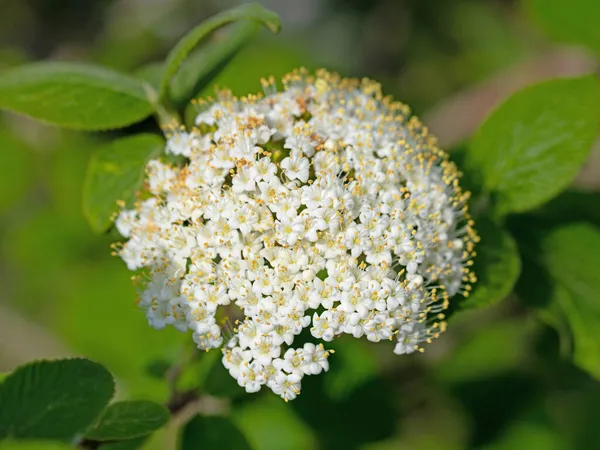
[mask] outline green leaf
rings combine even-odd
[[[164,381],[169,371],[172,368],[173,364],[172,362],[165,359],[159,359],[149,362],[145,369],[146,373],[153,378]]]
[[[280,20],[277,14],[266,9],[256,3],[252,3],[239,6],[222,12],[203,22],[193,29],[180,40],[170,52],[167,57],[159,94],[159,99],[164,99],[168,92],[169,84],[171,80],[187,56],[200,42],[214,31],[230,23],[242,20],[248,20],[262,24],[274,32],[280,31]]]
[[[148,438],[148,435],[143,437],[133,439],[125,440],[113,443],[103,443],[101,447],[102,450],[136,450],[140,448],[144,445]]]
[[[164,425],[169,419],[170,415],[168,410],[163,406],[154,402],[141,400],[139,401],[126,401],[114,403],[108,406],[95,426],[86,433],[86,438],[99,441],[118,440],[130,439],[144,436],[151,433]]]
[[[585,162],[598,131],[600,123],[600,86],[596,78],[590,76],[581,78],[552,80],[528,87],[514,94],[489,117],[475,135],[468,150],[467,163],[473,171],[482,174],[484,189],[496,197],[498,212],[506,213],[527,211],[548,201],[568,186]]]
[[[542,241],[542,259],[555,284],[549,303],[543,310],[546,319],[550,324],[558,327],[562,339],[566,339],[572,345],[572,358],[575,363],[598,379],[600,379],[600,278],[597,273],[600,266],[600,229],[587,224],[572,224],[557,229],[548,234]]]
[[[26,115],[44,122],[64,127],[87,130],[100,130],[123,127],[142,120],[152,113],[153,109],[144,83],[132,77],[100,67],[64,62],[41,62],[33,64],[20,66],[0,73],[0,108]]]
[[[148,134],[140,134],[119,139],[98,150],[90,160],[83,188],[83,211],[93,230],[97,232],[102,232],[109,228],[112,222],[112,216],[118,210],[117,201],[121,200],[127,203],[133,201],[144,180],[146,163],[164,149],[164,142],[162,138],[156,135]]]
[[[261,398],[256,398],[251,401],[239,404],[231,412],[234,423],[239,427],[250,443],[252,448],[258,450],[301,450],[318,448],[317,441],[314,431],[307,423],[303,421],[290,405],[273,395],[268,395]],[[312,405],[317,405],[316,401]]]
[[[526,0],[526,7],[535,20],[548,32],[550,36],[558,40],[583,45],[600,54],[600,26],[600,3],[596,0],[574,0],[567,2],[563,0]]]
[[[8,437],[69,440],[89,427],[108,403],[114,394],[114,382],[110,373],[101,365],[85,359],[67,359],[63,360],[33,362],[18,368],[8,376],[0,386],[0,439]]]
[[[477,254],[474,261],[473,271],[477,277],[477,281],[474,285],[471,294],[463,300],[459,301],[458,305],[459,309],[484,307],[491,305],[506,298],[511,292],[520,274],[521,265],[516,243],[512,237],[505,229],[488,219],[480,218],[475,221],[475,227],[481,239],[476,248]]]
[[[185,107],[193,97],[197,95],[220,73],[239,51],[248,42],[256,35],[261,27],[256,23],[251,22],[241,24],[235,27],[228,36],[190,54],[182,64],[180,69],[174,77],[171,84],[171,97],[174,103],[181,107]]]
[[[4,441],[0,441],[0,450],[71,450],[74,448],[64,443],[51,441],[29,440],[21,440],[17,441],[11,440]]]
[[[4,381],[4,380],[10,373],[8,372],[6,373],[0,373],[0,383]]]
[[[224,449],[247,450],[252,450],[252,448],[244,436],[239,430],[228,418],[220,417],[206,417],[197,415],[185,425],[182,433],[180,446],[181,450],[195,450],[201,448],[204,450],[219,450]]]

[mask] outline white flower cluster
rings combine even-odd
[[[172,325],[183,331],[190,329],[199,349],[223,347],[223,364],[248,392],[257,392],[264,384],[287,401],[298,396],[302,377],[327,371],[330,352],[314,340],[329,342],[343,333],[375,342],[394,339],[397,355],[422,350],[420,344],[436,338],[445,328],[443,311],[457,292],[467,293],[474,278],[469,269],[476,239],[465,204],[468,194],[460,190],[456,167],[404,105],[382,96],[379,84],[369,80],[346,79],[322,70],[312,77],[300,70],[283,78],[284,91],[278,92],[273,81],[263,81],[264,95],[236,99],[224,91],[197,116],[194,130],[176,129],[169,138],[166,150],[172,161],[151,160],[147,167],[147,196],[132,209],[121,211],[115,224],[126,240],[118,252],[131,270],[146,268],[140,303],[152,327]]]

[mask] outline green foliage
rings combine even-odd
[[[52,328],[63,341],[68,343],[74,351],[103,362],[120,381],[123,388],[132,397],[164,402],[168,394],[168,387],[164,380],[158,380],[147,375],[145,367],[151,359],[167,357],[176,353],[186,336],[173,328],[158,331],[149,327],[144,315],[135,304],[136,290],[130,279],[131,274],[120,260],[111,256],[110,260],[101,262],[85,260],[81,263],[72,263],[58,273],[59,281],[56,286],[59,294],[54,309],[56,316],[52,324]],[[106,239],[102,249],[105,253],[110,239]],[[107,337],[107,324],[110,324],[110,337]],[[120,345],[106,345],[109,340]]]
[[[114,382],[110,373],[99,364],[83,359],[34,362],[18,368],[5,379],[0,386],[0,439],[8,437],[51,439],[68,441],[86,429],[96,419],[112,397],[114,392]]]
[[[150,115],[153,110],[145,85],[136,79],[102,67],[64,62],[41,62],[9,69],[0,73],[0,108],[23,114],[42,121],[63,127],[86,130],[101,130],[123,127],[139,121]]]
[[[183,429],[181,439],[180,450],[195,450],[199,448],[206,450],[234,449],[239,450],[252,450],[252,448],[244,436],[230,419],[223,417],[206,417],[197,415],[188,422]]]
[[[104,450],[136,450],[142,448],[146,441],[148,437],[142,437],[140,438],[130,439],[112,443],[103,443],[101,448]]]
[[[298,416],[288,404],[272,396],[268,396],[239,404],[231,413],[234,422],[247,438],[254,450],[304,450],[316,447],[316,440],[314,431],[302,420]]]
[[[525,0],[526,7],[535,20],[555,39],[571,43],[581,44],[588,47],[600,55],[600,15],[600,3],[596,0],[572,0],[568,2],[560,0]]]
[[[475,171],[481,173],[483,187],[494,198],[499,213],[523,212],[534,208],[546,202],[566,188],[578,172],[586,159],[597,134],[600,121],[600,86],[594,76],[575,79],[559,79],[545,82],[525,88],[512,96],[489,117],[474,137],[467,155],[467,164]]]
[[[12,449],[47,448],[37,440],[44,439],[74,443],[83,442],[84,448],[96,448],[102,443],[105,449],[131,450],[139,448],[147,435],[162,427],[170,418],[170,410],[159,404],[148,401],[120,401],[107,406],[114,393],[114,381],[112,375],[102,366],[86,359],[77,358],[51,361],[40,361],[21,366],[7,376],[0,385],[0,439],[18,439],[19,443],[5,442],[6,447],[0,445],[0,449]],[[58,444],[48,444],[48,450],[66,448]]]
[[[600,230],[587,224],[573,224],[558,228],[547,235],[542,242],[542,260],[553,280],[554,285],[549,304],[545,308],[545,312],[553,324],[561,324],[562,337],[572,344],[572,360],[583,369],[600,379],[600,320],[600,279],[597,274],[600,266]]]
[[[278,32],[281,26],[279,18],[276,14],[264,8],[256,3],[251,3],[234,8],[223,12],[209,19],[187,33],[175,46],[169,53],[167,57],[159,94],[159,98],[163,99],[167,96],[170,82],[172,78],[178,70],[186,57],[199,43],[214,31],[230,23],[242,20],[248,20],[257,22],[265,26],[274,32]],[[218,64],[217,57],[212,62]],[[229,52],[224,52],[224,56]]]
[[[144,180],[146,163],[154,156],[158,155],[164,148],[164,140],[157,135],[147,134],[140,134],[119,139],[98,150],[90,161],[83,189],[83,211],[93,229],[97,232],[105,231],[112,223],[112,216],[118,209],[117,201],[122,201],[129,205],[133,201]]]
[[[96,425],[86,433],[86,438],[99,441],[107,441],[131,439],[147,435],[161,427],[169,420],[169,411],[162,405],[149,401],[140,400],[138,401],[125,401],[113,403],[106,408]]]
[[[239,24],[234,28],[228,36],[194,52],[189,54],[172,80],[171,91],[172,102],[181,108],[185,108],[191,99],[205,88],[227,65],[245,44],[246,44],[259,32],[260,26],[253,22]]]
[[[510,294],[518,278],[521,265],[516,243],[510,234],[499,225],[488,219],[481,218],[476,221],[476,228],[480,236],[481,240],[477,247],[477,253],[473,270],[478,279],[471,294],[459,302],[460,308],[474,308],[488,306],[503,300]]]

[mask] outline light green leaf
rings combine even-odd
[[[0,439],[8,437],[65,440],[69,440],[89,427],[108,403],[114,394],[114,382],[110,373],[101,365],[85,359],[72,359],[35,362],[19,367],[6,378],[0,386]]]
[[[142,447],[146,442],[149,436],[142,437],[133,439],[125,440],[113,443],[104,443],[101,447],[102,450],[136,450]],[[149,448],[154,448],[153,446]]]
[[[119,139],[98,150],[90,160],[83,188],[83,211],[93,230],[97,232],[102,232],[109,228],[112,222],[112,216],[118,210],[117,201],[123,201],[128,204],[134,199],[144,180],[146,163],[154,156],[158,155],[164,148],[164,142],[162,138],[156,135],[148,134],[140,134]]]
[[[164,99],[168,91],[170,81],[177,71],[186,57],[200,42],[214,31],[230,23],[242,20],[247,20],[256,22],[265,26],[275,33],[280,30],[280,20],[277,14],[266,9],[257,3],[250,3],[227,10],[216,15],[200,24],[183,37],[169,53],[166,61],[159,96],[160,99]]]
[[[313,431],[295,412],[289,405],[273,395],[269,395],[264,397],[240,404],[232,410],[232,419],[239,427],[247,438],[254,450],[301,450],[317,448],[316,438]]]
[[[498,210],[501,214],[527,211],[548,201],[568,186],[585,162],[598,131],[600,123],[600,85],[595,77],[590,76],[581,78],[552,80],[528,87],[514,94],[489,117],[475,135],[467,153],[466,162],[472,171],[481,173],[484,188],[495,198]]]
[[[7,440],[3,441],[0,441],[0,450],[73,450],[73,447],[63,443],[59,442],[50,441],[30,440],[21,440],[17,441],[11,440]]]
[[[598,271],[600,267],[600,229],[587,224],[572,224],[557,229],[546,236],[542,242],[542,259],[555,283],[549,305],[543,311],[549,324],[558,326],[562,338],[572,345],[572,358],[576,364],[600,380],[600,279]]]
[[[600,3],[596,0],[572,0],[568,2],[561,0],[525,0],[526,7],[535,20],[548,32],[550,36],[558,40],[583,45],[600,54],[600,8]]]
[[[477,220],[475,227],[481,239],[476,248],[477,254],[474,261],[473,271],[478,281],[474,284],[472,293],[458,304],[459,309],[484,307],[491,305],[506,298],[511,292],[520,274],[521,265],[516,243],[510,234],[504,229],[490,220],[482,218]]]
[[[170,415],[168,410],[163,406],[155,402],[140,400],[142,401],[126,401],[113,403],[106,408],[96,425],[86,433],[86,438],[99,441],[120,440],[130,439],[144,436],[151,433],[164,425],[169,419]]]
[[[195,450],[201,448],[204,450],[219,450],[224,449],[247,450],[252,450],[252,448],[244,436],[240,431],[228,418],[222,417],[206,417],[198,415],[188,422],[183,429],[180,446],[181,450]]]
[[[256,22],[238,24],[229,34],[189,55],[187,59],[183,62],[180,69],[174,77],[171,84],[171,98],[176,105],[185,107],[193,97],[200,93],[221,71],[228,64],[244,45],[248,43],[257,33],[261,27]]]
[[[0,73],[0,108],[26,115],[51,124],[69,128],[89,130],[100,130],[123,127],[139,121],[151,114],[153,110],[145,84],[135,78],[104,68],[94,66],[64,62],[40,62],[10,69]]]
[[[11,373],[8,372],[6,373],[0,373],[0,383],[2,383],[6,377]]]

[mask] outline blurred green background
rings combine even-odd
[[[216,399],[217,411],[224,405],[256,450],[353,449],[371,450],[496,449],[600,449],[600,384],[561,358],[556,334],[535,319],[530,312],[510,298],[501,304],[481,311],[457,313],[450,321],[449,332],[420,355],[395,357],[390,346],[340,340],[327,375],[306,380],[301,397],[288,405],[271,394],[236,395],[229,406]],[[35,358],[83,354],[104,364],[117,376],[122,397],[166,400],[167,386],[147,369],[153,361],[174,361],[190,338],[174,330],[152,331],[134,304],[135,292],[124,264],[110,255],[109,245],[117,235],[96,236],[90,230],[81,213],[81,187],[87,161],[93,149],[110,137],[108,133],[86,134],[62,131],[13,116],[1,115],[0,134],[0,373]],[[598,71],[597,60],[580,48],[560,46],[545,36],[521,2],[506,0],[273,0],[261,2],[281,15],[285,29],[275,37],[266,32],[247,46],[217,78],[216,83],[242,94],[260,90],[259,77],[279,76],[296,67],[325,67],[353,76],[369,76],[382,82],[386,92],[411,105],[449,150],[462,144],[495,104],[519,87],[546,78]],[[161,59],[182,34],[204,18],[238,3],[233,0],[0,0],[0,68],[43,58],[89,61],[128,71]],[[598,150],[575,183],[588,189],[600,189]],[[145,445],[149,449],[172,448],[178,432],[175,422]]]

